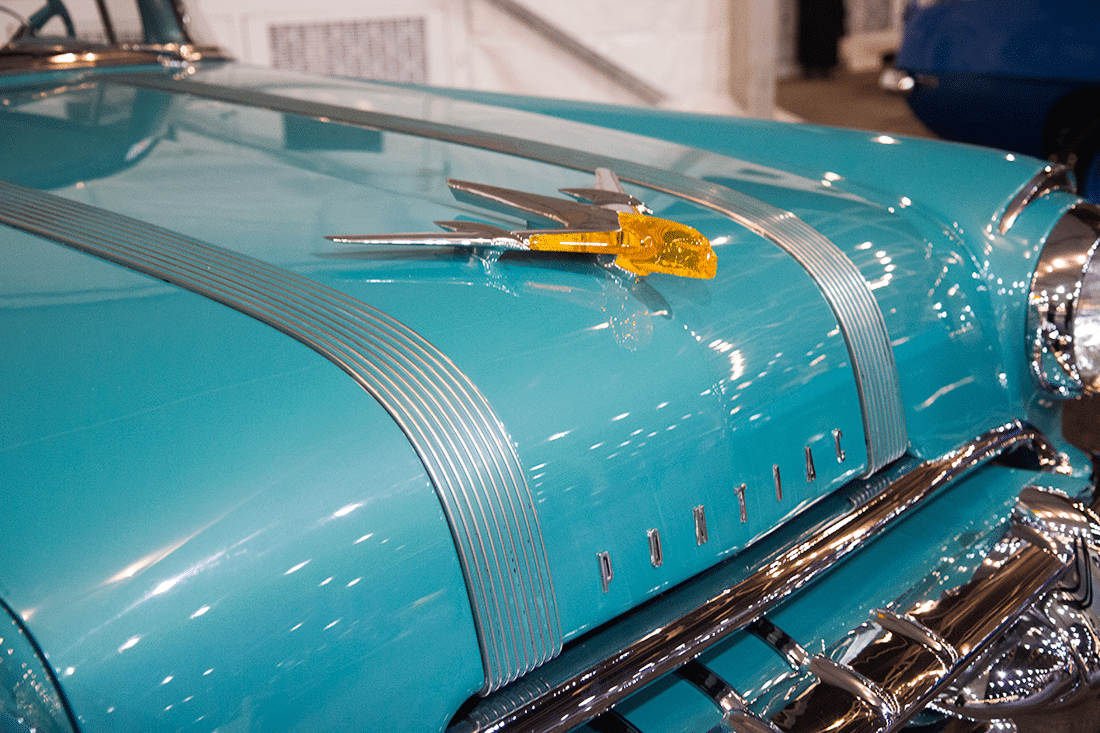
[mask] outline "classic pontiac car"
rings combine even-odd
[[[856,131],[510,98],[490,107],[463,93],[289,74],[235,64],[197,37],[182,9],[166,0],[100,4],[98,26],[68,3],[47,0],[0,50],[0,539],[0,731],[447,731],[1086,731],[1098,727],[1100,534],[1090,459],[1061,437],[1061,401],[1096,389],[1100,374],[1100,275],[1091,266],[1100,234],[1100,211],[1074,195],[1064,170],[1027,157]]]
[[[1100,201],[1100,19],[1094,0],[1065,0],[1055,3],[1036,0],[912,0],[906,10],[905,33],[896,58],[896,68],[883,76],[884,84],[906,93],[910,107],[930,129],[947,139],[997,147],[1062,162],[1075,171],[1081,193],[1094,201]]]

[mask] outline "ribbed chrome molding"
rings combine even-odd
[[[448,733],[513,733],[535,730],[545,733],[563,733],[596,716],[663,675],[675,670],[729,635],[744,628],[887,528],[890,524],[949,484],[996,456],[1029,444],[1042,465],[1054,469],[1058,457],[1054,447],[1036,430],[1017,422],[987,433],[943,457],[900,469],[887,487],[874,498],[810,532],[789,537],[778,546],[749,560],[734,558],[695,582],[670,592],[657,601],[603,631],[598,637],[568,651],[522,680],[525,688],[543,691],[535,698],[523,696],[505,713],[499,696],[489,697],[466,718],[452,726]]]
[[[610,168],[623,181],[673,195],[720,213],[783,248],[812,276],[835,315],[846,341],[859,395],[867,449],[867,474],[872,473],[904,454],[908,443],[896,364],[883,317],[867,283],[852,261],[829,239],[795,215],[727,187],[650,166],[570,148],[446,124],[294,98],[253,89],[227,86],[194,80],[142,74],[117,74],[106,78],[119,83],[166,92],[184,93],[202,98],[438,140],[594,173],[597,168]]]
[[[185,288],[247,314],[295,338],[339,366],[382,404],[406,434],[424,465],[447,516],[465,576],[485,667],[485,692],[496,689],[558,654],[563,642],[537,511],[523,470],[499,419],[471,381],[442,353],[409,328],[376,309],[286,270],[120,215],[10,183],[0,181],[0,222]]]

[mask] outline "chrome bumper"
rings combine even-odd
[[[846,508],[818,506],[817,516],[831,511],[831,519],[765,539],[738,557],[611,626],[510,687],[486,699],[449,729],[449,733],[567,731],[589,721],[604,731],[615,705],[671,671],[706,694],[722,714],[718,729],[744,733],[814,731],[895,731],[924,710],[971,721],[970,726],[1027,726],[1030,715],[1044,718],[1044,733],[1078,730],[1049,721],[1058,706],[1078,711],[1095,704],[1100,683],[1100,624],[1094,604],[1100,584],[1100,521],[1090,509],[1043,488],[1025,488],[1010,519],[983,562],[965,578],[953,577],[948,590],[943,577],[927,579],[820,654],[809,654],[763,616],[942,488],[998,456],[1025,447],[1038,467],[1058,471],[1058,454],[1039,432],[1019,423],[993,431],[939,460],[901,466],[850,496]],[[790,671],[749,701],[696,657],[728,636],[745,629],[762,638],[787,661]],[[630,724],[619,718],[610,729],[630,731]]]
[[[730,730],[794,731],[894,731],[926,707],[965,720],[987,723],[967,730],[1037,730],[1040,719],[1044,733],[1096,729],[1100,680],[1100,622],[1097,592],[1100,563],[1096,562],[1100,522],[1090,510],[1057,493],[1034,487],[1022,491],[1012,521],[999,541],[967,582],[946,592],[905,599],[902,611],[882,609],[825,654],[814,656],[773,697],[727,715]],[[1085,710],[1094,727],[1080,727]]]

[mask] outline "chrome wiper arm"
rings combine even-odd
[[[46,4],[30,16],[28,28],[34,32],[40,31],[52,18],[57,17],[62,21],[70,38],[76,38],[75,27],[68,11],[61,0],[46,0]]]
[[[33,34],[34,30],[30,20],[8,7],[0,4],[0,12],[4,13],[16,19],[20,24],[16,30],[0,48],[0,52],[4,50],[15,40],[28,33]]]
[[[1,4],[0,11],[14,17],[20,22],[19,26],[0,49],[0,51],[5,50],[18,40],[27,37],[35,37],[40,30],[54,17],[60,18],[65,27],[68,38],[76,38],[75,26],[68,11],[61,0],[46,0],[45,5],[34,13],[28,18]],[[101,14],[105,14],[105,9],[102,5],[102,0],[96,0],[101,6]]]

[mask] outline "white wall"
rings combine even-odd
[[[530,11],[665,95],[660,106],[693,111],[727,113],[743,111],[759,116],[771,116],[776,77],[798,72],[794,60],[796,0],[515,0]],[[243,61],[264,65],[272,64],[268,31],[270,25],[423,17],[426,23],[428,83],[505,92],[643,105],[643,98],[576,59],[498,8],[489,0],[298,0],[193,0],[222,43]],[[879,26],[903,0],[848,0],[850,25]]]
[[[265,65],[271,63],[267,28],[271,24],[358,20],[392,17],[426,17],[429,43],[429,83],[491,90],[641,105],[642,99],[561,50],[485,0],[316,0],[308,4],[289,0],[198,0],[198,8],[222,43],[241,60]],[[748,101],[742,89],[740,102],[734,101],[731,64],[738,58],[746,59],[745,40],[754,45],[764,41],[765,53],[752,68],[763,68],[763,77],[772,80],[777,46],[774,0],[558,0],[549,1],[519,0],[523,5],[597,53],[624,68],[667,96],[663,104],[675,108],[719,112],[735,111]],[[756,24],[762,16],[768,24],[766,33],[742,34],[742,42],[735,50],[731,30],[735,22]],[[761,87],[758,81],[751,96],[754,108],[760,108]],[[746,62],[741,64],[740,76],[751,67]]]

